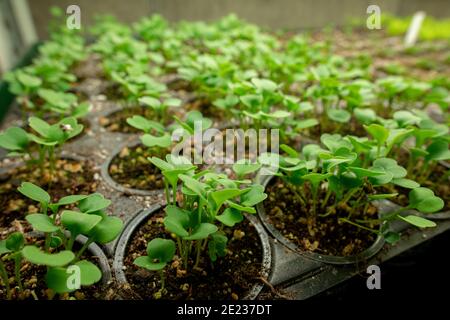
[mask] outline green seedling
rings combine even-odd
[[[213,173],[208,170],[195,172],[195,167],[184,157],[175,158],[168,155],[167,162],[157,158],[148,159],[155,165],[160,168],[164,176],[166,186],[171,186],[173,195],[171,199],[166,187],[166,198],[168,204],[165,209],[166,213],[164,224],[167,230],[176,235],[178,253],[186,269],[192,252],[194,255],[194,268],[199,264],[202,253],[207,247],[210,260],[214,261],[219,257],[224,256],[226,252],[226,245],[228,240],[225,235],[216,224],[232,227],[243,220],[243,213],[256,213],[254,206],[265,199],[266,195],[262,186],[255,184],[249,186],[250,180],[230,180],[226,175]],[[181,198],[176,196],[178,182],[181,182]]]
[[[51,125],[39,118],[35,117],[31,117],[28,121],[30,127],[33,131],[29,133],[18,127],[12,127],[8,129],[0,135],[0,147],[9,151],[9,156],[23,156],[28,155],[30,164],[38,164],[43,174],[45,163],[49,163],[51,177],[53,176],[55,168],[56,160],[55,154],[56,148],[61,146],[67,141],[81,133],[83,129],[83,125],[79,124],[75,118],[65,118],[55,124]],[[37,145],[38,151],[38,158],[35,159],[33,145]]]
[[[101,278],[101,271],[92,263],[86,260],[79,260],[85,251],[91,243],[105,244],[114,240],[121,232],[123,224],[120,218],[109,216],[104,211],[112,202],[104,198],[101,194],[81,195],[72,195],[64,197],[56,202],[51,202],[51,197],[46,191],[31,183],[25,181],[19,188],[19,192],[31,199],[40,203],[40,212],[26,215],[26,220],[32,225],[33,229],[45,234],[45,243],[44,250],[32,245],[23,247],[22,254],[27,261],[35,264],[47,266],[46,282],[48,287],[56,293],[72,292],[80,287],[69,287],[70,271],[77,267],[80,272],[80,285],[87,286],[98,282]],[[83,235],[87,237],[87,241],[75,252],[74,245],[77,235]],[[77,203],[78,211],[70,210],[61,210],[61,208]],[[53,251],[60,249],[57,253]]]
[[[261,168],[261,164],[256,162],[256,163],[251,161],[247,159],[242,159],[240,160],[239,160],[232,166],[233,170],[236,174],[238,180],[243,180],[245,176],[256,172]]]
[[[179,181],[179,176],[182,174],[188,174],[192,175],[196,167],[185,158],[183,157],[174,157],[171,155],[167,155],[165,161],[159,158],[155,157],[148,158],[149,161],[158,168],[160,169],[164,177],[165,193],[166,199],[166,203],[169,204],[176,205],[177,201],[176,199],[177,189]],[[170,194],[172,194],[172,199],[170,195]]]
[[[14,276],[17,287],[18,285],[19,292],[23,292],[23,287],[21,277],[21,270],[22,255],[21,251],[25,244],[25,240],[23,234],[19,232],[15,232],[10,234],[7,239],[0,241],[0,276],[6,290],[6,295],[8,300],[11,299],[11,289],[9,281],[9,277],[4,263],[3,258],[14,261]]]
[[[139,102],[145,106],[150,108],[155,112],[157,122],[166,123],[169,115],[168,110],[171,107],[180,107],[182,102],[180,99],[172,98],[157,98],[149,96],[146,96],[139,98]]]
[[[35,96],[38,89],[41,85],[42,81],[40,78],[28,73],[24,70],[18,70],[13,72],[9,72],[4,75],[4,79],[8,82],[10,92],[17,96],[18,103],[26,109],[34,109],[35,105],[33,101],[33,97]]]
[[[200,129],[202,132],[212,126],[212,120],[203,116],[203,114],[199,111],[195,111],[195,110],[187,113],[185,118],[184,121],[175,116],[174,117],[179,126],[183,128],[188,134],[193,135],[196,128]]]
[[[176,250],[176,246],[174,241],[160,238],[155,238],[148,243],[147,248],[147,256],[141,256],[134,260],[134,264],[138,266],[146,269],[152,271],[158,271],[160,275],[161,281],[161,290],[164,290],[165,286],[165,279],[163,270],[169,262],[171,262],[174,256]]]
[[[367,141],[336,135],[323,134],[321,138],[322,143],[326,149],[314,144],[306,145],[303,149],[301,154],[286,145],[280,146],[287,156],[268,157],[267,155],[260,156],[260,162],[265,166],[275,159],[280,171],[276,174],[284,180],[286,185],[293,193],[301,204],[309,208],[311,221],[315,221],[317,216],[321,217],[335,215],[338,207],[349,207],[348,215],[344,217],[337,217],[338,221],[350,223],[378,234],[387,235],[387,229],[383,226],[381,231],[362,226],[351,220],[352,215],[359,209],[365,217],[370,202],[376,199],[393,198],[398,194],[368,193],[367,190],[380,190],[380,188],[388,188],[392,184],[412,189],[410,195],[416,193],[420,185],[416,182],[406,178],[407,171],[394,160],[387,158],[366,158],[373,145],[365,146]],[[429,195],[430,208],[431,212],[441,209],[442,199]],[[416,208],[422,212],[428,212],[423,205],[419,207],[411,196],[409,206],[401,210]],[[396,212],[389,215],[390,219],[383,219],[378,221],[370,220],[363,223],[380,223],[384,221],[403,218]],[[318,190],[325,190],[324,197],[320,203],[318,200]],[[414,218],[407,218],[413,222],[422,221],[421,217],[414,214]],[[418,227],[431,227],[433,223],[427,222]]]
[[[397,154],[400,156],[402,151],[406,150],[409,154],[408,163],[407,167],[409,176],[421,182],[425,182],[436,167],[440,161],[445,161],[450,160],[448,125],[443,124],[439,124],[428,118],[427,115],[416,110],[415,113],[407,111],[399,111],[394,114],[395,123],[398,127],[407,128],[411,131],[410,136],[413,137],[408,144],[404,144]],[[448,177],[448,173],[442,176],[440,181],[444,181]]]
[[[131,126],[135,128],[143,131],[144,133],[140,138],[142,144],[151,149],[155,155],[162,156],[166,153],[168,148],[172,145],[172,140],[168,130],[161,123],[151,120],[149,120],[141,116],[134,116],[127,119],[127,123]]]
[[[80,104],[77,103],[77,99],[76,95],[70,93],[58,92],[53,90],[45,89],[39,89],[37,93],[39,97],[43,99],[46,102],[43,106],[43,111],[47,111],[62,115],[64,117],[68,117],[81,118],[85,116],[89,111],[90,107],[89,103],[85,102]]]
[[[427,214],[431,214],[440,210],[444,207],[444,203],[442,199],[436,196],[432,190],[422,187],[413,188],[409,193],[409,203],[408,205],[397,210],[389,213],[377,220],[367,221],[357,221],[360,223],[365,223],[369,222],[374,223],[382,223],[397,220],[402,221],[419,228],[429,228],[437,226],[435,222],[415,214],[410,214],[406,215],[402,213],[409,210],[416,210],[419,212]],[[396,243],[400,238],[400,234],[391,231],[390,232],[387,223],[382,229],[381,233],[385,238],[388,243]],[[341,220],[343,221],[351,223],[357,226],[362,226],[346,220]],[[382,198],[375,195],[373,199]]]

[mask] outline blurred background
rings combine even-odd
[[[77,4],[81,9],[81,26],[88,26],[97,14],[113,14],[122,22],[136,22],[139,18],[155,13],[159,13],[171,21],[188,20],[197,20],[208,21],[215,20],[230,13],[235,13],[241,18],[264,27],[273,29],[296,30],[320,28],[328,26],[344,26],[353,18],[365,19],[367,15],[366,10],[369,5],[374,4],[379,6],[382,14],[388,12],[397,16],[409,16],[420,10],[425,11],[428,15],[438,18],[450,18],[450,0],[380,0],[376,1],[356,0],[217,0],[108,0],[102,1],[78,0],[0,0],[0,74],[4,72],[16,64],[34,42],[48,38],[47,27],[50,20],[50,7],[55,6],[65,9],[70,5]]]

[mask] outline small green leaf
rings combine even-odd
[[[216,219],[225,225],[229,227],[233,227],[236,223],[240,223],[243,219],[243,215],[237,210],[233,208],[226,208],[222,214],[215,217]]]
[[[429,213],[436,212],[440,210],[444,207],[444,201],[440,198],[434,195],[433,191],[427,188],[421,187],[413,189],[409,192],[409,207],[414,208],[421,212],[425,213]]]
[[[174,241],[160,238],[157,238],[152,240],[148,243],[147,250],[148,257],[153,260],[157,259],[159,262],[163,262],[167,263],[172,260],[176,249]]]
[[[302,152],[306,160],[315,160],[318,158],[319,154],[320,153],[324,151],[319,145],[315,144],[308,144],[303,147]]]
[[[152,157],[147,159],[158,168],[162,171],[169,170],[173,170],[174,168],[174,166],[167,162],[156,157]]]
[[[89,196],[85,195],[70,195],[60,199],[56,204],[59,206],[63,206],[75,203],[80,201],[83,200]]]
[[[50,247],[53,248],[57,248],[63,243],[63,239],[59,236],[55,236],[53,234],[50,238]]]
[[[298,112],[306,112],[314,110],[314,106],[311,102],[307,101],[304,101],[299,103],[299,107]]]
[[[11,250],[7,248],[6,244],[6,240],[0,240],[0,256],[6,253],[10,253],[11,251]]]
[[[89,237],[93,238],[96,243],[106,244],[112,241],[118,237],[123,227],[123,223],[121,219],[117,217],[109,216],[103,216],[101,221],[92,228],[89,232]]]
[[[262,115],[267,118],[271,118],[278,119],[286,118],[291,116],[291,113],[283,110],[276,110],[276,111],[269,113],[263,113]]]
[[[17,75],[18,80],[24,85],[24,86],[32,88],[38,87],[42,84],[42,80],[39,78],[29,74],[22,72],[17,73]]]
[[[172,143],[172,138],[169,134],[165,133],[164,135],[159,137],[149,134],[144,134],[144,135],[140,137],[141,142],[146,146],[148,147],[152,147],[157,146],[163,148],[168,148]]]
[[[216,205],[218,207],[222,206],[222,204],[226,201],[234,198],[249,191],[249,189],[248,189],[229,188],[231,189],[226,189],[214,191],[210,194]]]
[[[397,178],[392,180],[392,183],[401,187],[406,188],[412,189],[420,187],[420,184],[412,180],[404,178]]]
[[[383,235],[386,242],[390,244],[394,244],[400,240],[400,234],[396,232],[387,232],[387,233]]]
[[[69,288],[68,285],[70,282],[70,277],[76,276],[74,267],[78,267],[80,279],[80,286],[89,286],[101,280],[102,274],[100,270],[97,266],[90,262],[85,260],[81,260],[73,265],[66,267],[53,267],[48,269],[45,279],[48,287],[57,293],[63,293],[75,291],[80,288]]]
[[[134,260],[134,264],[138,266],[152,271],[161,270],[172,260],[176,250],[175,243],[171,240],[156,238],[149,242],[147,248],[147,252],[148,256],[141,256]]]
[[[386,158],[379,158],[379,159],[374,160],[372,169],[384,169],[385,172],[388,172],[392,174],[393,178],[397,178],[396,179],[405,177],[407,173],[406,169],[399,165],[397,163],[394,159]]]
[[[332,120],[341,123],[345,123],[349,121],[351,117],[351,115],[348,111],[341,109],[328,109],[327,112],[328,117]]]
[[[157,99],[156,98],[147,96],[148,97],[143,97],[139,98],[139,102],[145,105],[146,106],[151,107],[155,109],[159,109],[161,106],[161,102]]]
[[[377,116],[374,110],[373,110],[369,108],[355,108],[354,111],[355,118],[363,124],[368,125],[376,121]]]
[[[164,104],[170,107],[179,107],[181,105],[182,101],[182,100],[175,98],[169,98],[164,101]]]
[[[45,265],[51,267],[59,267],[64,266],[70,263],[75,257],[73,252],[67,250],[52,254],[41,251],[38,247],[34,246],[26,246],[22,249],[22,253],[25,259],[29,261],[34,264],[41,265]]]
[[[378,124],[371,124],[368,126],[364,125],[364,127],[369,134],[378,142],[378,145],[381,145],[385,143],[389,135],[389,130],[382,126]]]
[[[187,230],[190,226],[190,221],[189,212],[185,210],[178,207],[172,205],[168,205],[165,209],[167,215],[164,220],[164,226],[172,233],[176,234],[177,236],[184,237],[188,236],[189,234]]]
[[[448,142],[444,140],[436,140],[428,146],[426,150],[428,153],[426,157],[425,157],[427,161],[437,161],[450,160],[450,152]]]
[[[182,180],[185,186],[199,196],[206,200],[206,186],[205,184],[194,179],[186,175],[180,174],[182,175],[179,175],[180,180]]]
[[[91,213],[96,212],[102,210],[106,208],[111,204],[111,200],[104,198],[103,194],[97,193],[95,193],[88,196],[85,196],[85,198],[80,200],[79,203],[78,207],[82,213]]]
[[[23,182],[19,188],[18,189],[19,192],[31,199],[41,203],[44,204],[49,204],[51,200],[49,195],[46,191],[30,182]]]
[[[136,258],[133,263],[137,266],[152,271],[162,270],[167,264],[166,262],[154,262],[147,256],[143,256]]]
[[[201,223],[189,236],[185,237],[182,237],[186,240],[199,240],[208,238],[209,235],[218,231],[218,227],[210,223]]]
[[[250,191],[247,192],[241,195],[241,205],[245,206],[252,207],[259,203],[263,201],[267,198],[267,194],[265,193],[264,192],[264,187],[260,185],[256,184],[255,184],[251,186],[250,187]]]
[[[30,140],[28,136],[26,131],[21,128],[17,127],[9,127],[4,133],[0,134],[0,147],[10,151],[24,151],[28,147]]]
[[[211,239],[208,243],[208,253],[212,262],[216,261],[218,257],[222,257],[226,255],[226,248],[228,240],[226,236],[219,232],[215,232],[217,233],[211,234]]]
[[[267,79],[262,79],[255,78],[251,79],[251,81],[255,86],[257,88],[261,90],[268,91],[272,92],[276,90],[278,87],[276,83],[272,81]]]
[[[260,169],[261,165],[262,164],[256,163],[252,163],[250,160],[246,159],[239,159],[232,167],[234,172],[240,177],[241,177],[254,172]]]
[[[299,120],[295,122],[295,127],[297,130],[306,129],[315,126],[319,124],[319,122],[317,119],[313,118],[308,118],[310,119],[305,119]]]
[[[59,230],[59,227],[55,225],[52,219],[48,216],[44,214],[30,214],[25,217],[25,218],[32,226],[34,230],[47,233],[55,232]]]
[[[71,233],[76,235],[81,234],[87,235],[103,218],[100,216],[89,214],[68,210],[64,210],[61,215],[61,222]]]
[[[421,212],[426,213],[431,213],[436,212],[440,210],[444,207],[444,202],[441,198],[434,196],[423,200],[422,202],[415,208]]]
[[[186,116],[185,122],[188,126],[190,128],[193,130],[195,128],[195,124],[201,124],[201,130],[203,131],[211,127],[212,123],[212,120],[203,116],[203,115],[200,111],[194,110],[189,112],[188,112]]]
[[[409,125],[418,124],[421,119],[421,118],[408,111],[402,110],[394,112],[393,116],[394,120],[396,120],[400,127],[403,127]]]
[[[245,206],[228,200],[226,203],[230,208],[233,208],[241,212],[246,212],[252,214],[256,213],[256,212],[255,208],[249,206]]]
[[[330,174],[311,173],[305,175],[304,176],[303,174],[302,179],[310,181],[313,185],[317,185],[322,181],[326,179],[332,175]]]
[[[296,150],[285,144],[283,144],[279,146],[287,155],[293,158],[298,158],[299,156],[298,152]]]
[[[10,234],[6,240],[5,243],[6,248],[14,252],[21,250],[25,243],[25,239],[22,233],[20,232],[15,232],[11,234]]]
[[[404,221],[420,228],[436,227],[436,223],[427,219],[417,216],[413,215],[409,215],[405,217],[399,215],[398,218],[399,218]]]
[[[36,117],[32,117],[28,120],[31,128],[37,132],[37,133],[43,137],[47,138],[51,127],[48,123],[41,119]]]
[[[386,174],[385,173],[381,171],[377,171],[372,169],[366,169],[358,167],[348,167],[348,169],[356,174],[358,178],[369,177],[374,177],[382,175]]]
[[[240,99],[243,104],[247,107],[251,109],[254,109],[261,105],[263,100],[261,96],[259,95],[250,94],[246,95],[240,96]]]
[[[145,131],[143,132],[148,133],[152,130],[154,130],[157,132],[162,133],[166,130],[165,129],[163,125],[154,121],[149,120],[141,116],[137,115],[134,116],[126,120],[129,125],[140,130]]]
[[[82,260],[77,262],[74,264],[80,268],[81,277],[80,281],[82,286],[88,286],[96,283],[101,280],[102,276],[101,270],[94,264],[91,262],[86,260]]]
[[[352,146],[351,142],[348,141],[342,138],[342,136],[338,134],[328,134],[326,133],[321,135],[320,140],[331,152],[335,152],[337,150],[341,148],[346,148],[350,150],[351,150]]]

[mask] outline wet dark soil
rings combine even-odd
[[[291,241],[302,250],[315,252],[326,255],[343,256],[351,256],[360,253],[372,245],[376,238],[376,234],[344,222],[340,222],[338,218],[347,218],[351,212],[351,220],[360,219],[375,219],[377,215],[377,208],[369,204],[366,216],[362,216],[363,208],[352,210],[353,197],[346,205],[338,205],[325,217],[319,216],[327,213],[334,201],[333,197],[322,207],[325,191],[319,191],[316,215],[312,213],[312,196],[310,192],[302,197],[308,201],[306,207],[295,193],[301,193],[300,189],[275,177],[267,186],[266,191],[269,195],[263,204],[270,223],[286,238]],[[376,226],[365,225],[369,227],[376,228]]]
[[[144,224],[142,224],[132,237],[125,256],[126,276],[132,289],[142,299],[153,299],[157,298],[179,300],[189,300],[193,299],[200,300],[214,299],[227,300],[235,300],[244,298],[251,288],[259,282],[262,258],[262,249],[259,237],[254,227],[246,219],[234,229],[228,228],[223,230],[229,239],[226,257],[218,258],[215,263],[211,263],[206,251],[199,264],[199,268],[192,269],[193,261],[189,260],[188,271],[185,270],[180,259],[176,256],[172,263],[164,269],[165,279],[165,290],[160,290],[161,286],[159,274],[138,267],[133,264],[134,259],[146,254],[147,243],[156,237],[171,238],[162,225],[164,215],[161,211],[151,216]]]
[[[112,160],[109,168],[109,172],[113,180],[125,187],[144,190],[159,190],[164,188],[164,183],[163,176],[160,170],[156,167],[147,159],[148,157],[157,156],[164,158],[164,155],[158,155],[144,146],[139,145],[134,147],[126,147]]]

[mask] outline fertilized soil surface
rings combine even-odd
[[[286,238],[298,246],[301,251],[312,251],[323,255],[344,256],[351,256],[360,253],[372,245],[377,236],[373,233],[343,222],[338,222],[338,218],[343,218],[348,216],[352,205],[338,206],[332,213],[325,217],[321,217],[308,212],[312,206],[312,195],[306,195],[305,197],[309,202],[306,207],[302,205],[300,201],[293,190],[294,186],[287,186],[280,178],[274,178],[267,186],[266,192],[269,196],[263,203],[269,222]],[[362,217],[361,210],[355,210],[350,219],[374,219],[378,216],[376,207],[369,205],[366,217]],[[325,192],[321,191],[318,197],[318,214],[325,214],[325,209],[320,209],[322,203],[321,199],[325,199]],[[334,199],[330,197],[329,201],[325,208],[334,203]]]
[[[211,299],[230,300],[243,299],[252,287],[259,282],[262,258],[262,246],[258,235],[254,227],[246,219],[234,229],[227,228],[223,230],[229,239],[226,257],[219,257],[213,265],[210,260],[206,251],[205,251],[197,269],[193,269],[193,261],[189,260],[188,271],[185,270],[180,259],[176,257],[172,263],[166,267],[164,272],[166,278],[165,283],[166,290],[160,294],[160,278],[158,272],[151,272],[136,266],[132,263],[137,257],[146,255],[147,243],[156,237],[169,238],[170,236],[165,230],[163,223],[164,213],[161,211],[151,216],[145,223],[141,225],[131,238],[130,244],[125,255],[126,277],[134,293],[143,299],[152,299],[156,298],[176,300],[188,300],[192,299],[201,300]],[[129,290],[124,290],[124,295],[126,296]]]
[[[159,190],[164,188],[164,180],[161,171],[146,158],[154,156],[156,155],[143,146],[139,145],[134,147],[125,147],[117,156],[113,158],[109,167],[109,172],[113,180],[125,187],[129,188],[145,190]]]
[[[57,201],[64,196],[78,194],[89,194],[95,192],[97,188],[97,183],[94,179],[95,170],[91,163],[86,161],[79,161],[67,159],[61,159],[56,161],[56,170],[53,178],[51,178],[48,168],[48,163],[43,175],[40,170],[34,167],[28,167],[24,165],[4,171],[0,175],[0,213],[0,230],[7,227],[15,220],[22,220],[27,213],[37,213],[39,204],[34,201],[29,199],[17,191],[22,182],[31,182],[45,189],[51,196],[53,201]]]

